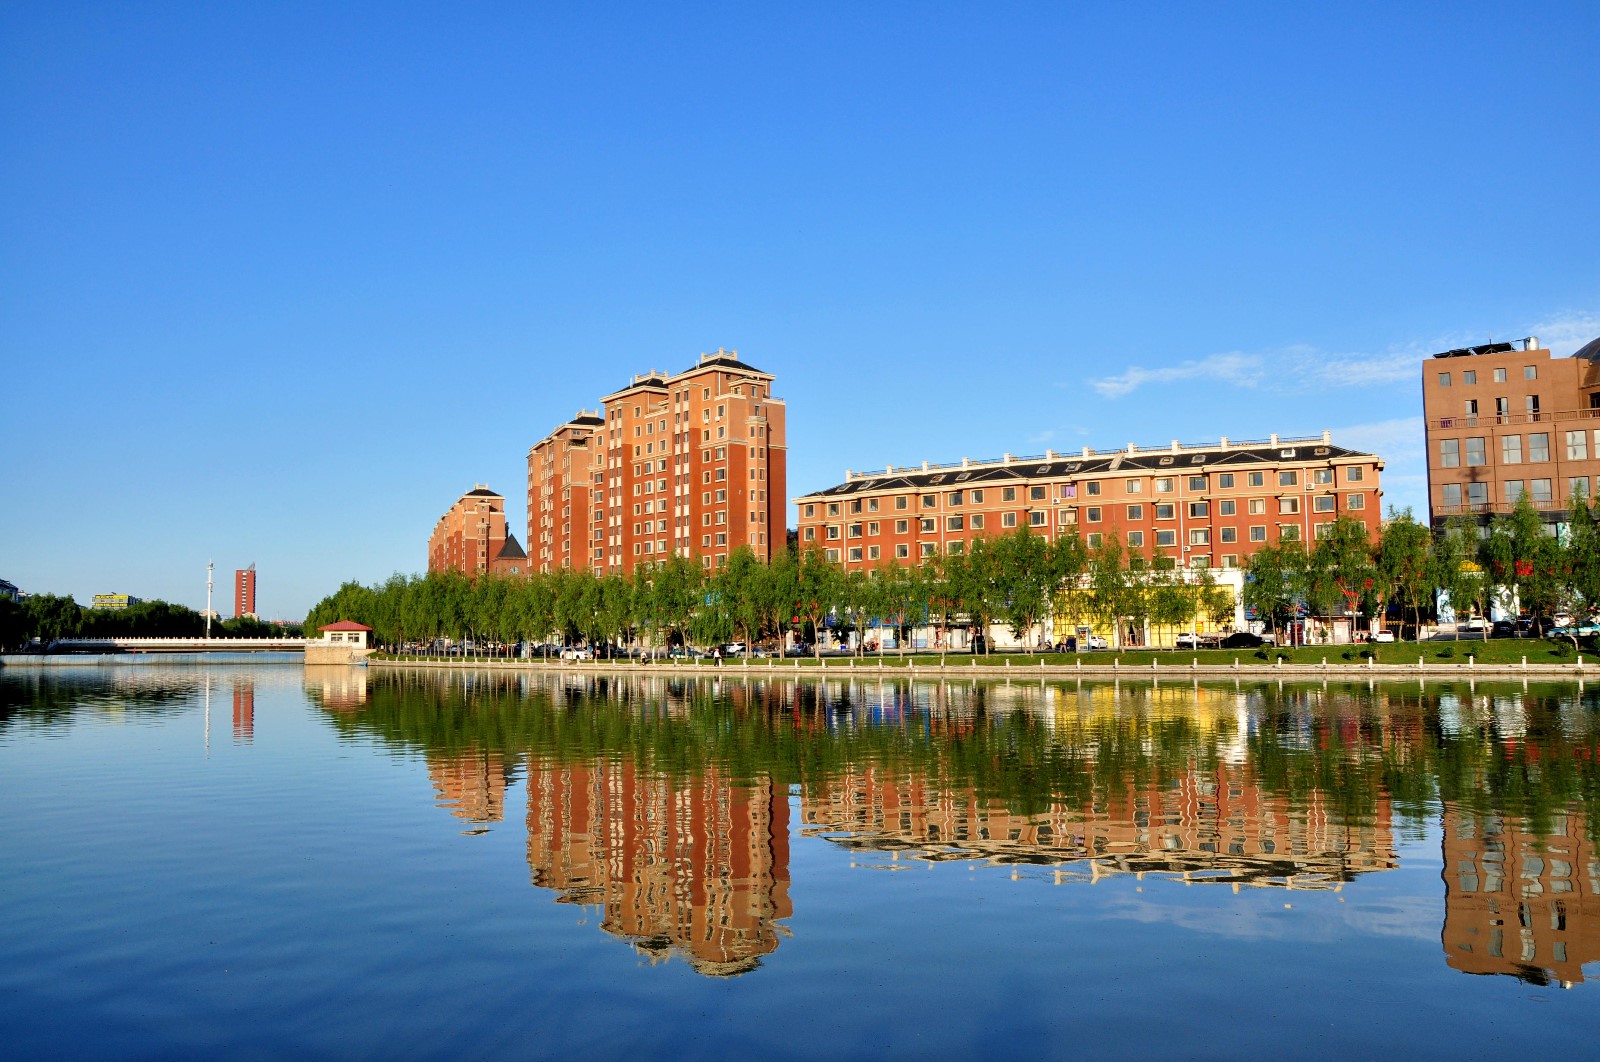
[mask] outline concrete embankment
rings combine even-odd
[[[1474,663],[1362,664],[1207,664],[1177,660],[1133,667],[1115,664],[983,663],[977,658],[962,662],[896,662],[840,658],[817,661],[776,660],[728,661],[721,665],[622,661],[595,662],[447,659],[371,659],[369,667],[411,670],[499,670],[586,674],[620,673],[682,678],[730,676],[783,678],[876,679],[909,678],[1063,680],[1079,678],[1138,680],[1223,680],[1330,679],[1355,682],[1380,681],[1511,679],[1577,682],[1600,678],[1600,665],[1580,659],[1570,664],[1513,664],[1479,665]]]

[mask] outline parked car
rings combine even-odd
[[[1386,630],[1382,630],[1370,633],[1367,639],[1368,643],[1392,643],[1396,641],[1394,632]]]
[[[1084,645],[1087,650],[1106,650],[1110,647],[1107,642],[1102,636],[1091,634],[1084,638]]]
[[[1259,648],[1263,646],[1272,644],[1268,639],[1256,634],[1245,631],[1238,631],[1228,636],[1220,643],[1222,648],[1234,649],[1251,648]]]
[[[595,659],[595,654],[593,648],[585,647],[567,647],[562,649],[560,659],[564,661],[591,661]]]
[[[1516,622],[1509,620],[1494,621],[1489,631],[1489,638],[1511,638],[1519,635],[1519,627]]]
[[[1185,632],[1178,635],[1175,640],[1175,647],[1179,649],[1188,649],[1211,648],[1217,647],[1220,641],[1219,635],[1190,632]]]

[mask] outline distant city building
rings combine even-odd
[[[249,567],[235,572],[235,618],[247,617],[256,619],[256,574],[253,562]]]
[[[428,543],[428,571],[454,571],[469,575],[483,572],[507,576],[521,575],[527,572],[526,552],[506,528],[503,496],[480,484],[466,494],[439,519]]]
[[[0,598],[16,601],[21,599],[21,593],[18,587],[14,584],[6,580],[0,579]]]
[[[1593,499],[1600,485],[1600,341],[1591,342],[1569,358],[1556,358],[1533,337],[1513,343],[1494,343],[1442,352],[1423,362],[1423,384],[1430,518],[1435,527],[1456,516],[1471,516],[1484,525],[1496,514],[1510,512],[1524,495],[1550,524],[1561,524],[1574,495]]]
[[[771,395],[773,376],[738,360],[737,351],[717,350],[676,376],[654,370],[633,377],[631,384],[603,398],[600,411],[582,412],[530,449],[528,457],[529,542],[535,569],[586,568],[598,573],[625,573],[671,556],[698,557],[704,567],[722,566],[731,550],[748,545],[763,562],[783,545],[786,526],[786,406]]]
[[[916,565],[925,558],[962,552],[972,539],[996,537],[1024,526],[1048,539],[1076,532],[1093,548],[1111,536],[1130,552],[1148,557],[1158,550],[1188,567],[1237,568],[1260,546],[1291,540],[1314,542],[1340,515],[1355,518],[1375,535],[1381,520],[1380,458],[1334,445],[1326,431],[1317,437],[1182,445],[1069,454],[1050,451],[1042,457],[1015,457],[859,473],[847,471],[844,483],[796,499],[800,549],[817,548],[848,569],[869,569],[885,563]]]
[[[92,600],[92,607],[97,609],[120,610],[142,603],[142,599],[128,594],[95,594]]]

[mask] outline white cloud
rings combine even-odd
[[[1566,313],[1534,326],[1532,333],[1557,357],[1568,356],[1587,343],[1600,336],[1600,313],[1589,311],[1579,311]]]
[[[1232,352],[1212,355],[1202,359],[1186,361],[1176,366],[1151,369],[1138,366],[1131,367],[1118,376],[1106,377],[1091,381],[1091,385],[1104,396],[1113,398],[1125,395],[1148,383],[1168,383],[1199,379],[1215,380],[1245,387],[1257,387],[1263,377],[1263,360],[1258,356]]]
[[[1145,386],[1210,380],[1240,388],[1284,393],[1310,393],[1328,390],[1417,383],[1420,364],[1432,353],[1493,340],[1480,334],[1468,338],[1458,334],[1424,343],[1415,341],[1379,354],[1358,352],[1328,353],[1302,344],[1262,353],[1234,351],[1193,358],[1168,366],[1130,366],[1120,373],[1092,380],[1090,385],[1106,398],[1119,398]],[[1567,356],[1600,334],[1600,311],[1570,311],[1558,315],[1516,335],[1535,335],[1557,356]]]

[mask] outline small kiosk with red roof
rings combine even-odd
[[[364,664],[365,658],[375,650],[368,645],[368,637],[373,628],[352,621],[342,620],[319,627],[322,636],[320,640],[306,642],[306,664]]]

